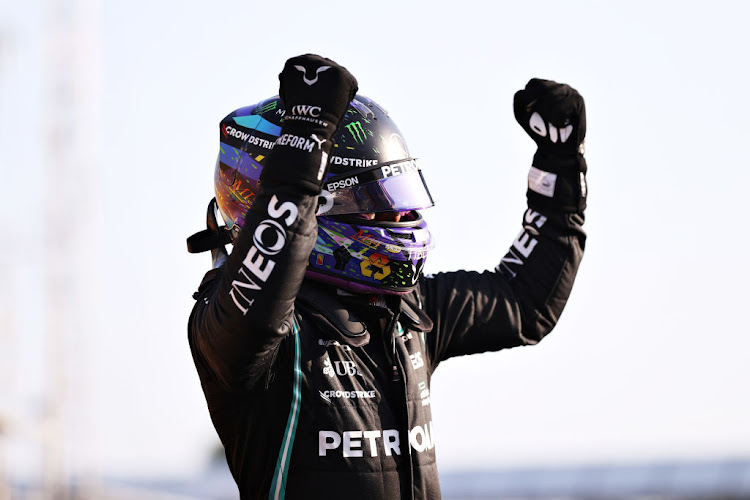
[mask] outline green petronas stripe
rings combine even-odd
[[[288,419],[283,438],[269,495],[269,500],[283,500],[285,496],[285,490],[292,450],[294,440],[300,412],[301,394],[301,352],[299,332],[299,328],[295,317],[292,323],[295,349],[293,372],[294,378],[293,385],[292,402]]]

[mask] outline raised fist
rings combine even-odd
[[[518,122],[537,144],[539,151],[550,155],[559,154],[583,153],[583,143],[586,132],[585,104],[581,95],[570,86],[552,81],[533,78],[529,81],[524,89],[517,92],[514,98],[514,114]]]
[[[328,132],[328,138],[335,132],[358,88],[356,78],[343,67],[331,60],[317,55],[307,54],[288,59],[280,75],[280,97],[286,110],[285,122],[292,124],[309,125],[321,132]]]

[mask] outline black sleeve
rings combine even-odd
[[[558,320],[571,291],[576,273],[583,254],[585,239],[583,214],[552,212],[546,215],[529,207],[524,216],[523,228],[495,270],[482,273],[463,271],[444,273],[422,279],[420,285],[424,308],[435,324],[433,332],[427,339],[433,366],[450,357],[537,343],[552,330]]]
[[[315,215],[319,187],[311,186],[307,180],[309,172],[319,173],[322,154],[304,155],[288,150],[277,144],[270,156],[261,176],[261,190],[247,214],[242,228],[234,243],[232,252],[213,280],[202,287],[189,322],[189,336],[196,364],[225,386],[238,384],[251,385],[268,370],[283,339],[290,334],[294,301],[303,280],[309,256],[317,239],[317,223]]]

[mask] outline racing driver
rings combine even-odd
[[[583,98],[571,86],[534,78],[514,96],[514,117],[538,145],[528,179],[527,204],[520,232],[494,271],[421,274],[433,240],[420,211],[434,205],[417,159],[413,158],[397,126],[378,103],[358,93],[356,79],[343,67],[324,57],[309,54],[288,59],[280,75],[280,95],[231,112],[220,124],[220,149],[214,176],[216,197],[208,206],[207,229],[188,238],[190,252],[211,251],[213,266],[200,285],[188,326],[189,343],[211,417],[242,499],[278,498],[440,499],[430,401],[430,379],[440,362],[452,357],[538,343],[554,327],[568,298],[584,249],[583,215],[586,203],[585,111]],[[217,209],[225,224],[217,224]]]

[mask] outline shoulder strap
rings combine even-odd
[[[205,274],[201,282],[197,291],[193,293],[193,297],[196,301],[200,295],[216,278],[221,268],[217,269],[213,269]]]
[[[402,296],[401,307],[400,321],[407,326],[419,331],[426,332],[432,331],[433,327],[433,322],[428,315],[424,312],[420,306],[416,290],[406,295]]]

